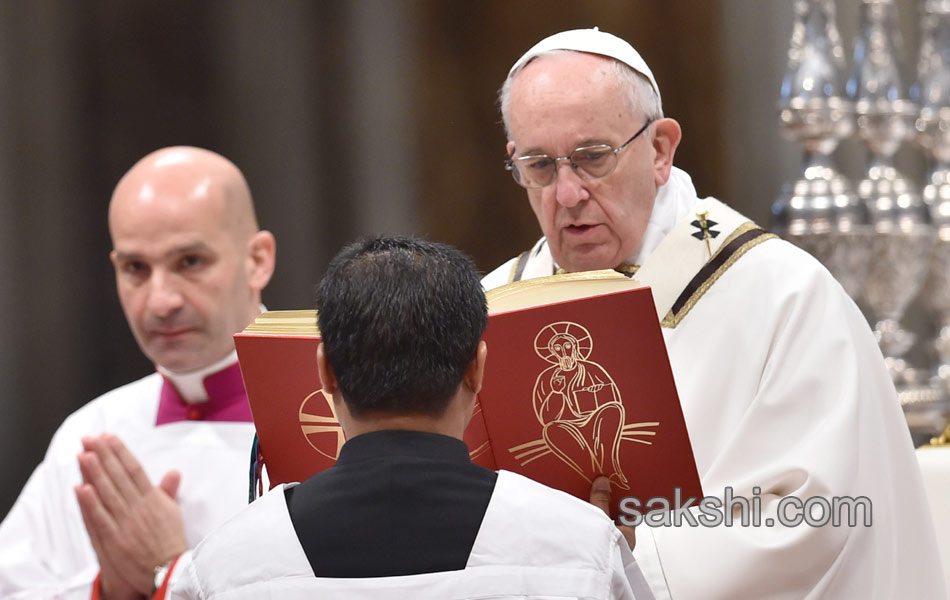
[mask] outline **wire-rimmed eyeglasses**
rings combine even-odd
[[[548,155],[530,155],[516,158],[508,157],[505,162],[505,168],[511,172],[514,179],[518,184],[526,188],[543,188],[555,182],[559,161],[568,161],[576,173],[584,179],[593,180],[605,177],[614,171],[618,162],[618,154],[644,132],[655,119],[647,119],[641,128],[619,147],[615,148],[607,144],[601,144],[576,148],[567,156],[554,158]]]

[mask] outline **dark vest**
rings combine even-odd
[[[344,443],[335,466],[285,491],[290,517],[302,547],[316,576],[342,578],[397,576],[464,569],[495,486],[497,474],[471,463],[466,445],[461,440],[437,434],[408,431],[381,431],[360,435]]]

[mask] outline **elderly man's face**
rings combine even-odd
[[[528,190],[529,200],[557,263],[568,271],[614,268],[638,250],[653,207],[659,180],[654,164],[657,154],[652,144],[653,125],[619,153],[616,170],[605,178],[591,181],[583,179],[564,161],[560,163],[555,182],[545,188]],[[604,144],[619,147],[642,126],[646,118],[644,114],[634,114],[610,71],[608,59],[589,54],[574,52],[535,59],[513,81],[510,99],[510,133],[509,152],[514,148],[515,156],[542,154],[558,157],[568,155],[577,147]]]
[[[232,335],[245,327],[258,307],[248,279],[253,262],[248,255],[248,243],[235,232],[232,221],[224,214],[226,206],[220,187],[199,180],[190,190],[177,185],[166,189],[161,183],[117,191],[110,216],[114,247],[112,255],[120,300],[133,333],[143,351],[153,362],[173,371],[186,372],[205,367],[225,357],[233,348]]]

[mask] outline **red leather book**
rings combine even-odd
[[[651,497],[673,498],[677,486],[683,499],[703,495],[650,289],[613,272],[595,272],[524,281],[488,292],[490,319],[484,338],[489,346],[485,381],[465,436],[473,461],[489,468],[514,471],[587,500],[592,479],[601,473],[611,478],[613,515],[621,498],[635,495],[644,506]],[[321,392],[314,358],[319,339],[314,311],[267,312],[234,338],[271,485],[304,479],[332,464],[344,439],[332,411],[332,401]]]

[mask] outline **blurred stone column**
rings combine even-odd
[[[40,460],[52,434],[63,416],[90,398],[77,398],[76,389],[86,389],[97,340],[85,334],[95,316],[88,290],[90,265],[83,250],[93,212],[82,200],[80,163],[75,159],[88,149],[81,145],[81,107],[78,101],[79,61],[82,33],[76,26],[80,5],[40,1],[0,3],[0,75],[3,89],[0,110],[0,272],[3,284],[0,293],[0,330],[4,338],[0,360],[0,415],[0,455],[9,458],[0,463],[0,479],[7,483],[0,494],[0,516],[4,515],[31,471]]]
[[[219,65],[220,80],[212,83],[222,107],[217,134],[232,151],[231,158],[245,171],[255,197],[261,224],[277,234],[278,250],[275,277],[263,298],[280,297],[286,305],[268,304],[271,309],[304,308],[313,305],[313,287],[332,255],[360,233],[410,233],[418,221],[415,201],[418,157],[413,106],[412,9],[408,4],[365,0],[332,4],[296,0],[281,2],[280,11],[262,3],[243,1],[214,4],[215,18],[223,23],[211,32],[214,63]]]
[[[465,165],[452,161],[450,153],[442,154],[445,148],[419,148],[417,141],[416,105],[414,92],[418,84],[415,76],[417,61],[414,55],[417,26],[409,3],[353,0],[346,3],[346,22],[351,35],[341,58],[347,65],[350,78],[346,91],[349,97],[347,120],[354,137],[346,147],[351,154],[354,167],[353,194],[356,227],[359,232],[386,234],[415,232],[418,228],[419,160],[446,161],[451,169],[464,169]]]
[[[10,14],[16,7],[11,3],[0,3],[0,80],[7,83],[0,87],[0,281],[4,282],[0,294],[0,317],[3,321],[2,334],[7,339],[16,339],[20,334],[20,320],[12,317],[16,314],[15,287],[13,283],[17,281],[17,270],[14,264],[15,252],[19,240],[15,239],[15,212],[13,202],[14,195],[12,181],[14,171],[10,133],[14,118],[12,108],[12,86],[8,84],[13,81],[13,59],[11,46],[11,23]],[[0,422],[0,447],[4,452],[14,449],[8,440],[15,440],[22,403],[18,400],[23,393],[22,381],[19,375],[16,344],[0,343],[0,412],[4,417]],[[14,498],[5,494],[0,500],[0,519]],[[13,474],[5,467],[1,472],[6,476]]]
[[[339,94],[339,87],[325,67],[328,60],[338,60],[340,54],[328,48],[327,30],[337,15],[322,14],[340,9],[334,5],[297,0],[281,2],[279,9],[268,4],[242,0],[212,4],[220,25],[210,32],[212,62],[220,79],[211,86],[218,95],[214,102],[222,108],[215,124],[224,146],[232,149],[229,156],[245,173],[254,197],[261,226],[272,230],[277,238],[277,268],[270,286],[264,292],[264,301],[270,309],[296,309],[312,307],[313,286],[334,249],[338,230],[349,228],[349,213],[343,196],[329,176],[326,164],[337,156],[337,141],[328,129],[321,96]],[[267,298],[281,298],[286,304],[276,305]]]

